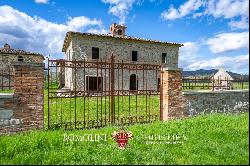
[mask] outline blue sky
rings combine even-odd
[[[96,33],[108,33],[110,24],[114,22],[124,24],[128,27],[126,34],[132,36],[172,42],[184,43],[184,47],[180,48],[179,66],[186,70],[207,69],[223,67],[227,70],[244,74],[249,72],[249,0],[145,0],[0,0],[0,46],[7,42],[13,47],[20,48],[41,53],[45,55],[50,55],[56,58],[64,57],[61,51],[63,40],[67,31],[76,31]]]

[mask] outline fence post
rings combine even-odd
[[[180,118],[186,116],[186,109],[185,100],[182,93],[182,78],[181,69],[171,68],[163,68],[162,79],[162,120],[166,120],[174,118]]]
[[[22,130],[37,129],[43,129],[44,125],[44,63],[24,63],[26,62],[20,63],[13,64],[15,70],[14,79],[14,83],[15,93],[14,91],[15,110],[14,108],[16,118],[21,118],[22,120]]]

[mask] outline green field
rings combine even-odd
[[[64,131],[60,130],[52,131],[38,131],[10,136],[0,136],[0,164],[197,164],[214,164],[218,165],[227,164],[233,165],[244,164],[249,164],[249,125],[248,127],[249,114],[237,114],[231,115],[215,114],[211,114],[180,120],[175,120],[164,122],[156,122],[149,124],[128,126],[126,130],[133,132],[133,139],[129,141],[127,148],[124,150],[120,150],[115,141],[110,138],[110,134],[119,129],[116,127],[110,127],[94,130],[84,130]],[[137,140],[142,135],[183,135],[188,139],[179,144],[146,144],[146,139]],[[77,135],[90,134],[108,134],[107,141],[92,142],[88,141],[79,141],[65,142],[63,134],[73,134]]]

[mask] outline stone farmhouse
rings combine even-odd
[[[13,75],[13,65],[20,62],[28,62],[26,63],[35,62],[40,62],[40,63],[44,61],[44,56],[40,54],[36,53],[34,53],[20,49],[16,49],[12,48],[11,47],[10,45],[6,43],[3,48],[0,48],[0,73],[1,77],[0,82],[0,86],[4,89],[8,89],[7,86],[13,86],[13,79],[9,76],[12,75]]]
[[[178,69],[178,60],[179,48],[184,45],[177,43],[166,42],[127,36],[126,33],[126,26],[113,23],[110,27],[110,34],[98,34],[74,32],[67,32],[64,42],[62,50],[65,54],[65,61],[71,61],[78,60],[95,61],[108,60],[112,52],[116,62],[124,62],[136,64],[163,64],[163,68],[174,69],[172,70]],[[77,90],[83,90],[84,88],[91,90],[97,90],[96,87],[102,87],[106,80],[109,80],[108,75],[104,78],[96,77],[101,75],[100,71],[89,69],[84,72],[83,69],[77,69],[76,75],[77,81],[74,81],[73,70],[69,68],[65,68],[65,82],[63,82],[66,88],[73,90],[75,86],[73,82],[76,82]],[[141,71],[130,70],[132,71],[125,71],[122,79],[116,70],[115,75],[116,80],[115,85],[115,89],[118,89],[118,84],[121,84],[121,80],[124,80],[124,90],[138,90],[143,89],[143,85],[142,81],[143,77],[149,83],[148,88],[152,90],[157,90],[159,83],[160,73],[154,73],[154,71],[148,71],[146,74]],[[106,74],[102,73],[102,77]],[[83,85],[85,81],[87,85]],[[158,79],[154,76],[157,75]],[[97,86],[97,81],[99,85]]]

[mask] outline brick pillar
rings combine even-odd
[[[182,77],[181,70],[179,69],[171,69],[173,70],[168,69],[164,69],[163,72],[162,77],[163,81],[162,101],[163,102],[162,105],[162,120],[166,120],[176,118],[181,118],[186,116],[185,101],[182,92]]]
[[[14,65],[15,74],[14,79],[14,86],[15,90],[14,95],[14,100],[16,103],[16,108],[14,112],[15,116],[21,117],[22,119],[22,130],[37,129],[42,129],[44,124],[44,68],[44,63],[30,63],[20,62],[15,64]]]

